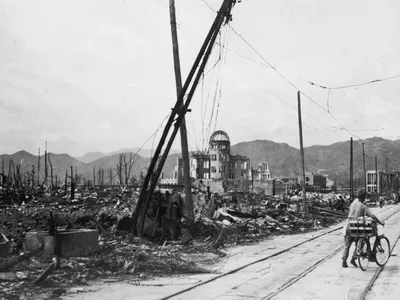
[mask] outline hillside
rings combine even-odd
[[[89,152],[84,155],[85,156],[80,157],[76,157],[76,159],[84,163],[89,163],[96,160],[106,156],[108,155],[102,152]]]
[[[231,146],[231,153],[235,155],[240,154],[250,157],[250,164],[255,167],[261,162],[268,162],[273,176],[283,176],[294,177],[299,175],[301,170],[300,151],[297,149],[283,143],[277,143],[266,140],[257,140],[249,142],[244,142]]]
[[[89,152],[85,154],[86,155],[80,157],[76,157],[76,159],[84,163],[90,163],[102,158],[115,155],[115,154],[128,153],[132,152],[133,153],[138,153],[141,157],[150,158],[151,156],[154,152],[155,151],[150,149],[130,148],[125,148],[123,149],[119,149],[119,150],[107,153],[99,152]],[[173,154],[180,153],[180,150],[177,150],[171,149],[170,154]]]
[[[269,162],[271,172],[273,177],[282,176],[300,176],[301,164],[300,151],[297,149],[286,144],[273,142],[265,140],[255,140],[257,141],[244,142],[231,146],[231,150],[232,154],[241,154],[250,157],[251,165],[256,166],[261,162],[265,161]],[[318,145],[304,148],[306,171],[313,172],[324,171],[331,179],[335,179],[340,184],[344,184],[348,182],[350,166],[350,142],[346,141],[324,146]],[[378,170],[386,170],[386,161],[385,157],[388,157],[388,171],[400,170],[400,140],[393,141],[375,137],[365,140],[366,171],[375,169],[375,161],[374,156],[377,155],[378,159]],[[354,178],[362,178],[363,172],[362,141],[353,141],[353,154]]]
[[[300,175],[301,167],[301,162],[299,150],[284,143],[277,143],[266,140],[257,140],[248,142],[242,142],[231,146],[231,153],[245,155],[250,157],[251,165],[255,167],[261,162],[269,162],[271,172],[273,177],[295,177]],[[305,148],[305,157],[306,171],[316,172],[321,171],[329,175],[329,179],[335,179],[338,184],[344,184],[348,183],[350,163],[350,142],[346,141],[324,146],[318,145]],[[70,171],[70,167],[77,168],[78,173],[87,179],[93,179],[93,167],[96,171],[100,168],[104,169],[104,181],[109,182],[111,168],[114,177],[116,174],[116,167],[119,157],[119,152],[98,158],[93,161],[86,163],[72,157],[67,154],[50,154],[50,159],[53,164],[53,173],[63,180],[66,170]],[[378,170],[385,170],[387,165],[389,171],[400,170],[400,140],[387,140],[380,138],[370,138],[365,141],[366,170],[375,169],[375,154],[378,158]],[[21,164],[21,174],[32,170],[33,164],[37,173],[37,157],[25,151],[20,151],[12,155],[0,155],[0,159],[4,161],[4,172],[8,175],[8,163],[9,159]],[[362,142],[355,140],[353,144],[354,170],[354,177],[360,179],[363,175]],[[138,155],[132,170],[132,176],[139,178],[141,172],[145,175],[151,159]],[[168,178],[172,177],[177,158],[181,155],[173,152],[167,159],[163,171],[164,177]],[[42,178],[44,174],[44,155],[41,155],[41,172]],[[93,158],[101,152],[92,152]]]

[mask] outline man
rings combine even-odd
[[[358,192],[358,199],[354,200],[351,205],[348,217],[348,220],[356,220],[360,217],[366,216],[370,217],[378,223],[384,226],[384,222],[382,222],[375,216],[371,212],[368,206],[367,207],[364,203],[366,197],[366,193],[363,189]],[[357,238],[350,236],[349,231],[349,224],[347,224],[346,229],[344,240],[345,246],[343,251],[342,260],[342,267],[346,268],[348,267],[347,263],[347,259],[349,255],[349,250],[353,241],[357,245]],[[358,267],[356,263],[357,251],[357,247],[355,248],[352,258],[350,262],[353,266]]]

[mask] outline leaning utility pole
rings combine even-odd
[[[180,128],[181,146],[182,150],[183,166],[183,175],[185,190],[185,199],[187,211],[187,217],[191,223],[194,221],[193,202],[191,187],[190,167],[189,160],[189,156],[187,136],[186,126],[185,122],[185,118],[183,115],[182,122]],[[180,62],[179,49],[177,30],[176,21],[175,4],[175,0],[169,0],[170,12],[170,16],[171,30],[173,51],[174,65],[176,85],[177,96],[178,98],[182,88],[182,82]],[[181,108],[181,110],[183,106],[183,102]]]
[[[350,145],[350,199],[352,202],[353,198],[353,139],[351,136]]]
[[[165,126],[158,145],[154,153],[144,180],[135,210],[133,214],[130,229],[130,233],[136,233],[142,236],[145,217],[149,204],[166,160],[180,126],[190,104],[203,73],[220,30],[223,23],[228,24],[231,20],[231,10],[237,0],[224,0],[201,48],[190,71],[188,76]],[[160,158],[161,152],[166,141],[168,141],[163,153]],[[172,133],[169,132],[173,126]]]
[[[367,182],[366,171],[365,158],[364,145],[364,141],[362,144],[362,148],[363,162],[364,178],[364,187],[366,193],[367,191]]]
[[[302,164],[302,172],[303,182],[302,189],[303,199],[303,203],[304,207],[303,208],[304,212],[307,212],[307,205],[306,198],[305,183],[306,185],[305,178],[306,180],[305,171],[304,151],[303,145],[303,141],[302,124],[301,112],[301,108],[300,91],[297,92],[298,104],[298,115],[299,129],[300,145],[300,149]]]

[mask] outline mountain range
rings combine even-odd
[[[231,146],[231,153],[248,156],[252,166],[256,168],[260,162],[268,162],[273,177],[298,177],[301,173],[301,159],[299,150],[284,143],[277,143],[266,140],[256,140],[247,142],[242,142]],[[339,185],[345,185],[349,182],[350,160],[350,142],[346,141],[323,146],[319,145],[304,148],[306,171],[325,174]],[[93,176],[93,168],[96,173],[99,168],[104,169],[104,181],[109,182],[111,168],[113,177],[116,177],[116,166],[119,160],[119,153],[137,153],[138,149],[122,149],[111,153],[91,152],[81,157],[75,158],[67,154],[49,154],[50,161],[53,165],[53,174],[63,180],[66,171],[70,172],[71,166],[84,178],[92,180]],[[387,140],[382,138],[374,137],[364,141],[366,170],[375,169],[375,154],[377,158],[378,170],[400,170],[400,140]],[[4,174],[8,174],[9,160],[21,165],[21,174],[31,171],[33,165],[37,173],[38,157],[25,151],[20,151],[11,155],[0,155],[2,166],[1,173],[4,165]],[[140,155],[136,155],[131,175],[138,178],[142,172],[145,176],[150,160],[151,150],[141,150]],[[353,153],[354,177],[359,179],[363,177],[363,168],[362,141],[353,141]],[[174,150],[168,157],[163,169],[164,177],[171,177],[180,151]],[[44,176],[44,158],[42,154],[40,172]]]

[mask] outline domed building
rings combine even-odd
[[[190,166],[191,166],[191,177],[195,179],[248,179],[250,170],[250,160],[247,156],[237,155],[231,155],[230,150],[230,140],[228,134],[225,132],[220,130],[213,133],[210,138],[209,143],[209,148],[207,152],[200,152],[192,155]]]

